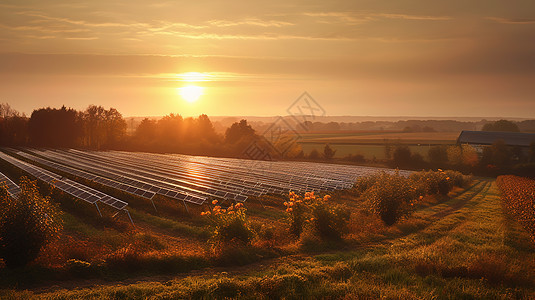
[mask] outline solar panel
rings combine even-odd
[[[17,154],[26,158],[44,165],[66,173],[85,179],[97,182],[97,183],[140,196],[149,199],[153,199],[151,198],[156,194],[143,190],[124,184],[122,184],[113,180],[102,177],[80,170],[67,166],[43,159],[27,153],[21,152],[17,152]]]
[[[283,194],[292,191],[300,192],[311,191],[326,191],[350,188],[358,177],[379,171],[377,168],[306,162],[270,162],[239,159],[206,157],[175,154],[136,153],[120,151],[82,151],[78,150],[56,151],[46,151],[37,153],[47,158],[76,169],[81,169],[98,178],[93,180],[99,183],[103,178],[114,182],[107,185],[141,196],[147,193],[158,194],[180,200],[202,205],[208,198],[225,199],[243,202],[251,196],[260,196],[267,193]],[[394,172],[394,170],[383,169],[388,172]]]
[[[7,176],[0,172],[0,186],[3,186],[7,188],[7,191],[10,196],[16,198],[21,192],[21,188],[10,179]]]
[[[96,204],[98,201],[108,205],[108,199],[113,199],[114,201],[112,207],[122,210],[127,206],[126,202],[114,198],[99,191],[86,186],[74,181],[65,178],[41,168],[24,162],[0,152],[0,158],[23,170],[62,191],[75,197],[91,204]],[[116,204],[117,201],[120,204]]]

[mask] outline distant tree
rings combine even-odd
[[[344,160],[358,163],[362,163],[366,161],[365,157],[361,154],[349,154],[343,158]]]
[[[116,146],[125,138],[126,134],[127,123],[120,113],[114,108],[109,109],[104,111],[104,120],[103,124],[105,132],[105,140],[102,142],[108,147],[112,147]]]
[[[462,153],[462,149],[461,146],[457,145],[452,145],[447,148],[447,154],[449,163],[454,166],[459,167],[462,165],[463,161]]]
[[[225,141],[230,144],[234,144],[241,140],[246,139],[252,139],[256,136],[255,131],[251,126],[247,124],[247,120],[243,119],[239,122],[234,123],[226,130],[225,137]]]
[[[85,144],[90,147],[98,149],[101,147],[102,141],[104,138],[104,132],[102,124],[104,117],[105,109],[101,106],[90,105],[85,111],[82,116],[83,118],[85,135]]]
[[[22,146],[28,144],[28,118],[17,114],[5,117],[0,117],[0,145],[7,146]]]
[[[500,168],[503,168],[509,165],[512,157],[511,153],[508,147],[504,141],[503,140],[499,140],[495,142],[494,142],[492,146],[491,145],[492,153],[492,160],[494,164],[495,165]]]
[[[7,267],[12,268],[22,267],[35,259],[43,247],[51,241],[58,234],[62,227],[59,210],[51,203],[49,198],[42,197],[37,190],[35,183],[23,177],[20,183],[21,193],[16,200],[8,196],[5,190],[0,189],[0,256],[4,261]]]
[[[412,155],[411,151],[408,146],[402,145],[398,146],[396,146],[393,152],[393,156],[392,161],[395,167],[405,167],[410,165],[412,160]]]
[[[329,144],[326,144],[323,151],[323,157],[327,160],[331,160],[334,156],[336,152],[336,150],[333,150],[330,146]]]
[[[422,130],[424,132],[436,132],[436,130],[432,127],[428,126],[424,126]]]
[[[197,118],[196,123],[199,138],[205,140],[212,142],[216,142],[219,138],[211,121],[207,115],[203,114]]]
[[[315,160],[319,159],[320,155],[317,149],[313,149],[309,154],[308,158],[314,160]]]
[[[479,157],[477,152],[475,148],[471,146],[466,144],[461,146],[462,156],[462,163],[466,166],[471,167],[475,167],[479,162]]]
[[[136,139],[142,142],[149,142],[155,140],[157,137],[157,122],[153,120],[147,119],[149,118],[144,118],[140,123],[136,129],[134,135]]]
[[[533,142],[531,142],[529,148],[529,162],[534,163],[535,163],[535,141]]]
[[[446,146],[440,145],[435,145],[437,146],[432,146],[428,151],[429,162],[436,166],[439,165],[439,166],[444,164],[447,163],[448,159],[448,155]]]
[[[37,146],[60,147],[73,147],[82,136],[81,125],[78,121],[76,110],[63,106],[60,109],[50,108],[51,107],[38,109],[33,111],[28,123],[29,136],[32,143]]]
[[[505,120],[500,120],[492,123],[488,123],[483,126],[482,131],[495,131],[514,132],[520,132],[519,128],[517,124],[511,121]]]
[[[108,110],[101,106],[90,105],[81,116],[83,121],[85,133],[85,138],[84,138],[86,146],[97,149],[115,147],[125,138],[127,125],[126,122],[122,116],[115,108],[111,108]]]
[[[8,118],[21,115],[18,112],[12,108],[11,107],[8,103],[0,103],[0,118]]]

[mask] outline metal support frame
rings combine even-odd
[[[158,214],[158,211],[153,200],[154,196],[150,198],[150,200],[152,204],[153,207]]]
[[[135,226],[134,223],[128,210],[127,209],[123,209],[127,215],[129,219],[131,222],[132,226],[136,227]]]
[[[104,217],[103,216],[96,202],[94,203],[100,216],[100,217]]]

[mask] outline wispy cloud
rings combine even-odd
[[[247,18],[240,21],[218,20],[212,20],[207,22],[211,25],[218,27],[228,27],[246,25],[252,26],[267,27],[277,27],[292,26],[296,24],[288,22],[283,21],[271,20],[263,20],[256,18]]]
[[[535,24],[535,19],[525,18],[513,18],[493,17],[487,17],[486,19],[494,21],[499,23],[506,24]]]
[[[453,19],[449,16],[440,16],[418,15],[407,14],[387,13],[361,12],[306,12],[302,14],[310,17],[318,17],[323,19],[317,22],[324,23],[330,23],[323,20],[326,18],[336,19],[343,22],[350,24],[358,24],[371,21],[376,21],[382,19],[401,19],[405,20],[428,21],[445,21]]]

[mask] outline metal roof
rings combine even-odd
[[[503,140],[507,145],[512,146],[516,146],[527,147],[533,142],[535,142],[535,133],[504,132],[476,131],[462,131],[457,139],[457,143],[464,144],[469,144],[490,145],[499,140]]]

